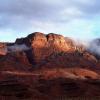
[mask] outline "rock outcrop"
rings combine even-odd
[[[23,64],[25,63],[28,67],[29,65],[36,66],[44,66],[45,63],[45,67],[53,67],[55,66],[60,67],[81,66],[89,66],[89,68],[100,69],[97,66],[99,65],[99,61],[98,60],[91,52],[87,51],[83,44],[78,43],[78,45],[73,39],[66,37],[66,38],[61,35],[56,34],[52,33],[46,34],[38,32],[34,32],[36,33],[29,34],[27,37],[23,38],[16,39],[15,43],[9,43],[5,46],[7,49],[7,53],[10,55],[15,57],[21,61],[19,62]],[[96,68],[92,67],[95,66]]]
[[[96,99],[92,97],[100,97],[100,60],[94,53],[89,50],[82,44],[77,44],[74,40],[70,38],[66,38],[61,35],[55,34],[54,33],[46,34],[38,32],[36,32],[31,34],[24,38],[17,39],[14,43],[0,43],[0,77],[0,100],[17,100],[21,99],[26,100],[36,100],[34,99],[41,100],[53,100],[54,98],[61,99],[67,97],[78,97],[78,98],[75,99],[82,99],[80,97],[90,97],[91,95],[92,99]],[[99,42],[98,45],[99,47]]]
[[[46,34],[38,32],[34,32],[36,33],[29,34],[27,37],[23,38],[16,39],[15,43],[11,43],[1,44],[1,47],[3,51],[1,53],[2,55],[7,54],[7,58],[8,56],[12,59],[13,56],[14,60],[8,60],[16,63],[15,57],[17,59],[18,63],[21,63],[27,66],[37,66],[51,67],[51,68],[55,66],[58,67],[73,67],[77,66],[82,67],[87,67],[88,65],[88,68],[95,69],[97,70],[100,69],[98,66],[99,66],[99,61],[92,53],[87,50],[86,49],[83,44],[77,44],[73,39],[66,37],[66,38],[61,35],[52,33]],[[95,67],[95,68],[93,67],[94,65]],[[6,54],[5,52],[6,50]],[[12,64],[11,66],[13,66]],[[45,63],[45,66],[44,65]]]
[[[67,43],[64,37],[61,35],[56,34],[52,33],[46,35],[46,34],[38,32],[34,32],[36,33],[33,33],[29,35],[25,38],[17,39],[15,43],[18,44],[25,44],[30,47],[31,47],[31,51],[33,56],[35,59],[34,59],[36,63],[40,63],[39,62],[44,60],[48,57],[53,53],[65,52],[69,50],[71,48],[70,43]]]

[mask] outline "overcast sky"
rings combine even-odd
[[[0,41],[13,41],[18,37],[22,37],[26,36],[30,33],[34,32],[38,32],[51,33],[51,32],[61,34],[65,36],[83,39],[88,39],[93,38],[100,37],[100,0],[0,0]]]

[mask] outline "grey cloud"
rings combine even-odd
[[[6,52],[13,52],[22,51],[26,51],[30,49],[30,48],[25,45],[26,44],[18,45],[16,44],[12,46],[8,46],[7,49],[8,51]]]
[[[9,2],[6,1],[8,0],[4,0],[4,1],[0,3],[1,4],[0,7],[0,13],[5,14],[9,16],[11,15],[22,16],[30,18],[30,17],[33,18],[35,17],[36,19],[38,18],[42,18],[40,19],[45,18],[49,16],[51,17],[50,15],[55,13],[56,15],[57,10],[60,10],[60,8],[55,5],[51,5],[47,3],[43,2],[45,0],[9,0]]]
[[[83,12],[88,16],[89,15],[95,16],[95,14],[100,14],[100,3],[99,3],[100,2],[99,0],[92,0],[93,1],[89,0],[89,2],[84,4],[84,3],[81,3],[81,2],[76,2],[76,5],[77,5],[78,9],[79,9]],[[88,0],[87,0],[88,1]]]
[[[32,26],[36,21],[39,22],[43,23],[45,22],[49,23],[50,22],[57,24],[56,23],[68,22],[76,18],[85,18],[83,19],[92,18],[94,16],[94,12],[96,14],[100,14],[100,5],[99,0],[93,0],[89,2],[85,3],[84,3],[79,0],[46,0],[0,0],[0,28],[11,28],[17,30],[23,30]],[[82,15],[75,13],[77,12],[71,12],[75,14],[70,15],[67,14],[63,15],[62,12],[67,9],[71,8],[75,9],[83,13],[82,14]],[[92,4],[90,3],[93,2]],[[34,25],[33,27],[35,27]]]
[[[91,12],[91,9],[93,12],[93,8],[95,12],[95,8],[97,12],[99,5],[98,1],[96,0],[94,0],[98,2],[94,2],[94,4],[93,5],[85,4],[82,3],[77,0],[69,0],[71,1],[63,0],[55,0],[53,4],[53,2],[54,1],[50,0],[48,3],[47,0],[8,0],[10,1],[6,0],[1,0],[0,3],[1,1],[0,6],[0,12],[1,14],[5,14],[9,16],[12,15],[21,16],[35,18],[33,17],[37,18],[41,18],[40,19],[48,17],[55,17],[53,16],[55,15],[59,15],[59,12],[72,6],[73,8],[73,6],[78,8],[80,10],[85,12],[83,13],[87,12]],[[54,16],[56,17],[60,17],[61,16]]]

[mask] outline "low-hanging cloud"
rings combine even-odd
[[[26,51],[30,49],[29,47],[24,44],[18,45],[19,44],[15,44],[11,46],[7,46],[7,52],[10,52],[8,53],[13,52],[17,52]]]
[[[94,40],[89,43],[88,50],[89,50],[93,53],[94,53],[99,56],[100,56],[100,39],[95,39],[97,40]]]

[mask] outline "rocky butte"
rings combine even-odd
[[[60,96],[69,97],[71,96],[78,97],[84,96],[89,97],[100,97],[100,58],[98,54],[98,53],[94,52],[94,48],[98,45],[98,48],[100,48],[96,41],[96,40],[90,43],[94,44],[93,43],[97,44],[97,45],[89,45],[89,47],[87,47],[83,44],[81,43],[77,44],[74,40],[68,37],[65,37],[61,35],[52,33],[46,34],[40,32],[30,33],[27,37],[20,38],[18,39],[13,43],[0,43],[0,96],[1,100],[4,96],[8,100],[16,100],[21,99],[36,100],[34,99],[46,100],[46,99],[50,100],[54,98],[59,98]]]
[[[35,58],[35,60],[38,64],[38,61],[44,60],[45,59],[50,56],[50,55],[54,53],[65,52],[69,50],[70,48],[70,43],[66,43],[66,41],[62,35],[55,34],[51,33],[47,35],[46,35],[42,33],[36,32],[37,33],[33,33],[29,35],[25,38],[21,39],[17,39],[15,43],[18,44],[24,44],[28,46],[29,47],[31,47],[32,51],[33,58]]]

